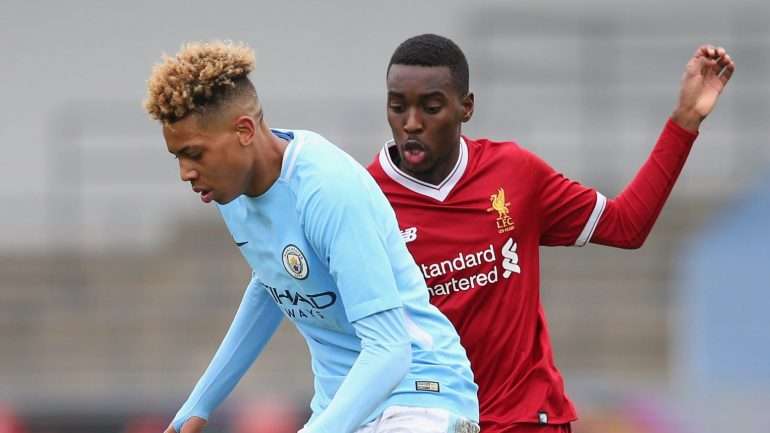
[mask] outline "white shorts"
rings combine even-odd
[[[458,416],[444,409],[397,406],[392,406],[385,409],[380,417],[358,429],[355,433],[479,433],[479,425],[475,422],[463,417]]]

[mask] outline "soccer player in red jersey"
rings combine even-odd
[[[539,246],[582,246],[590,242],[622,248],[638,248],[644,243],[682,168],[702,122],[711,111],[735,69],[734,62],[722,47],[700,46],[687,64],[682,80],[678,103],[651,153],[634,178],[615,199],[563,176],[534,154],[514,142],[498,142],[461,136],[461,125],[473,115],[474,97],[469,90],[468,64],[460,48],[447,38],[429,34],[409,38],[395,50],[387,70],[387,115],[393,136],[368,168],[394,207],[405,242],[427,280],[431,301],[453,322],[467,351],[479,390],[481,429],[483,433],[546,432],[569,432],[577,413],[565,393],[563,380],[555,365],[539,292]]]

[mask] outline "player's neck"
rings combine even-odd
[[[459,145],[453,148],[452,152],[440,159],[428,170],[418,172],[410,170],[404,163],[395,146],[390,151],[390,155],[393,161],[401,171],[421,181],[437,186],[443,183],[445,179],[450,176],[458,162],[460,153]]]
[[[288,146],[288,142],[282,138],[275,135],[263,121],[261,126],[258,131],[261,142],[266,143],[259,148],[254,160],[253,175],[246,195],[253,197],[259,196],[265,193],[277,180],[281,173],[284,153]]]

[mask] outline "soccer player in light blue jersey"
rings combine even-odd
[[[302,433],[383,433],[401,431],[433,433],[478,432],[477,390],[464,349],[450,322],[430,302],[422,275],[401,239],[394,213],[375,182],[359,164],[319,134],[301,130],[276,130],[268,128],[254,86],[246,76],[254,67],[254,53],[244,45],[214,42],[188,44],[174,57],[167,57],[152,70],[145,107],[151,116],[161,122],[168,150],[178,158],[181,178],[207,203],[216,202],[229,230],[253,272],[240,307],[214,358],[165,432],[196,433],[202,431],[211,412],[224,400],[261,351],[285,316],[294,323],[307,342],[311,354],[315,393],[311,403],[312,414]]]

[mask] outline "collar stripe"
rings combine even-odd
[[[453,168],[445,179],[438,185],[433,185],[415,178],[404,172],[392,161],[388,149],[395,145],[394,140],[387,141],[381,150],[379,156],[379,160],[380,164],[387,176],[397,183],[410,190],[416,193],[433,198],[438,201],[443,202],[459,181],[466,169],[468,161],[468,149],[466,141],[461,136],[460,143],[460,150],[458,160]]]

